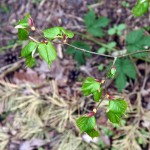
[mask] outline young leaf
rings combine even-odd
[[[112,41],[114,42],[107,43],[109,44],[107,45],[109,48],[109,50],[115,47],[116,46],[116,42]]]
[[[96,81],[95,80],[94,78],[90,77],[88,77],[84,82],[82,86],[82,92],[83,92],[85,96],[87,96],[91,94],[92,94],[100,89],[100,83]]]
[[[101,87],[100,92],[98,89],[95,93],[94,91],[93,97],[94,95],[94,100],[95,102],[99,102],[101,98],[102,94],[102,89]]]
[[[69,38],[73,38],[74,37],[74,33],[71,31],[64,29],[63,27],[59,27],[60,31],[64,34]]]
[[[94,129],[94,128],[96,124],[96,120],[94,116],[90,117],[82,116],[79,118],[78,118],[76,122],[78,127],[79,127],[79,128],[81,132],[82,134],[82,132],[86,132],[86,131]]]
[[[34,58],[30,55],[26,57],[25,56],[26,65],[29,67],[33,67],[34,66],[36,62]]]
[[[76,49],[69,46],[66,51],[68,54],[72,54],[74,58],[78,63],[80,65],[86,64],[85,63],[85,57],[91,57],[91,54],[80,51],[79,51]],[[90,51],[91,50],[89,45],[83,42],[79,41],[76,41],[72,43],[72,45],[82,49],[84,49],[88,51]]]
[[[126,84],[127,78],[126,80],[126,76],[130,78],[135,79],[136,77],[136,72],[133,62],[129,59],[127,58],[123,59],[125,58],[119,58],[115,63],[115,65],[118,75],[116,79],[116,84],[119,91],[122,91]]]
[[[19,28],[18,31],[18,36],[20,40],[26,40],[28,37],[29,32],[25,29],[23,28]]]
[[[31,17],[30,14],[27,14],[23,19],[18,22],[18,25],[20,25],[27,28],[28,26],[29,28],[28,19]]]
[[[38,47],[38,50],[40,55],[49,65],[55,60],[57,56],[55,48],[51,42],[48,42],[48,44],[40,43]]]
[[[116,29],[114,28],[110,28],[108,31],[109,36],[110,35],[114,35],[116,33]]]
[[[110,122],[118,124],[120,124],[121,113],[117,113],[110,110],[110,111],[107,112],[107,116],[110,121]]]
[[[110,100],[109,103],[109,110],[110,110],[117,113],[124,114],[125,113],[127,108],[127,104],[126,101],[125,101],[121,99],[116,99],[114,100]]]
[[[32,51],[34,51],[36,49],[37,45],[38,44],[32,41],[31,41],[22,49],[21,54],[22,57],[26,57],[32,53]]]
[[[94,129],[90,130],[87,130],[86,132],[90,137],[94,138],[95,137],[99,137],[100,135],[100,133]]]
[[[124,23],[118,25],[118,30],[121,31],[125,29],[126,28],[126,24],[122,24]]]
[[[138,0],[136,6],[134,7],[132,11],[135,16],[137,17],[141,16],[148,11],[150,1],[149,3],[149,0]]]
[[[45,37],[49,39],[53,39],[57,36],[61,34],[60,28],[58,27],[52,27],[54,28],[50,28],[43,31]]]
[[[100,54],[104,54],[106,52],[106,48],[102,47],[98,49],[98,53]]]

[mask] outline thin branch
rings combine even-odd
[[[29,36],[29,39],[37,43],[41,43],[40,42],[33,38],[34,37]]]
[[[84,49],[80,48],[77,47],[67,43],[62,43],[65,45],[67,45],[76,49],[84,52],[89,53],[96,55],[99,55],[105,57],[114,58],[114,56],[102,54],[100,54],[96,52],[88,51]]]
[[[88,51],[84,49],[77,47],[67,43],[64,43],[62,44],[67,45],[76,49],[84,52],[93,54],[105,57],[112,58],[121,58],[129,56],[140,53],[146,52],[150,52],[150,50],[143,50],[130,53],[116,56],[113,56],[104,54],[100,54],[96,52]]]
[[[96,52],[88,51],[85,49],[80,48],[65,42],[66,43],[57,43],[53,41],[54,43],[59,44],[66,45],[74,48],[81,51],[92,54],[97,55],[104,57],[112,58],[116,60],[117,58],[121,58],[129,56],[136,54],[142,53],[145,52],[150,52],[150,48],[149,50],[142,50],[134,52],[121,55],[115,56],[103,54],[100,54]],[[35,42],[37,43],[41,43],[32,37],[30,35],[29,38],[30,39]]]

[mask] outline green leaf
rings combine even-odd
[[[138,0],[136,5],[133,9],[132,11],[134,15],[134,16],[138,17],[141,16],[148,11],[150,1],[149,3],[149,0]]]
[[[134,79],[136,78],[136,72],[135,67],[133,63],[130,59],[126,58],[119,58],[115,63],[115,65],[118,75],[116,79],[116,85],[119,91],[122,91],[124,88],[126,84],[127,79],[125,78],[128,77]]]
[[[59,27],[54,27],[52,28],[48,28],[50,29],[43,30],[44,36],[49,39],[53,39],[62,34],[61,33],[61,32]]]
[[[73,38],[74,37],[74,33],[71,31],[64,29],[63,27],[59,27],[60,31],[64,34],[69,38]]]
[[[99,137],[100,135],[100,133],[94,129],[90,130],[87,130],[86,132],[90,137],[94,138],[95,137]]]
[[[100,64],[98,67],[98,70],[101,71],[104,69],[104,64]]]
[[[100,54],[104,54],[106,50],[106,48],[102,47],[98,49],[98,53]]]
[[[121,31],[125,29],[126,29],[126,24],[119,24],[118,26],[118,30]]]
[[[53,39],[57,37],[58,35],[59,38],[63,38],[63,34],[64,34],[69,38],[73,38],[74,37],[74,33],[71,31],[67,30],[62,27],[52,27],[54,28],[50,28],[43,31],[45,37],[49,39]]]
[[[87,96],[91,94],[92,94],[100,89],[100,83],[96,81],[95,80],[94,78],[90,77],[86,78],[86,79],[83,83],[82,88],[82,92],[83,92],[85,96]]]
[[[31,17],[30,14],[27,14],[23,19],[18,22],[18,25],[20,25],[27,28],[28,26],[29,28],[28,19]]]
[[[116,79],[115,82],[116,85],[119,92],[123,92],[121,91],[125,88],[127,80],[126,76],[123,74],[119,74]]]
[[[149,43],[150,37],[150,36],[148,36],[144,35],[144,30],[136,30],[134,31],[133,31],[129,33],[128,34],[126,38],[127,50],[129,53],[134,52],[141,50],[145,50],[145,46],[150,46],[150,41]],[[131,56],[138,57],[145,57],[147,56],[147,52],[143,52],[145,53],[141,53],[133,55]]]
[[[21,51],[21,55],[22,57],[26,57],[32,53],[36,48],[37,47],[37,43],[36,43],[32,41],[28,43]]]
[[[116,99],[114,100],[110,100],[109,103],[109,110],[110,110],[117,113],[124,114],[125,113],[127,108],[127,104],[126,101],[125,101],[121,99]]]
[[[95,93],[94,91],[93,97],[94,95],[94,100],[95,102],[99,102],[101,98],[102,94],[102,90],[103,91],[101,87],[100,92],[98,89]]]
[[[101,17],[97,19],[96,20],[96,16],[93,10],[92,10],[86,14],[84,18],[85,24],[89,33],[93,36],[98,37],[102,37],[104,35],[102,29],[102,28],[106,27],[109,23],[110,21],[109,19],[105,17]]]
[[[68,46],[67,50],[66,51],[67,53],[73,55],[74,59],[78,62],[79,65],[81,65],[85,64],[85,57],[91,57],[91,54],[80,51],[72,47]],[[79,48],[84,49],[88,51],[90,51],[91,50],[89,45],[83,42],[79,41],[76,41],[70,44],[72,45]]]
[[[49,43],[47,44],[40,43],[38,47],[39,53],[42,58],[50,65],[56,58],[57,56],[55,48],[51,42],[47,42]]]
[[[116,46],[116,42],[110,42],[110,44],[109,42],[107,46],[109,47],[109,49],[115,48],[114,47]]]
[[[107,116],[110,121],[110,122],[118,124],[120,124],[120,121],[121,115],[122,114],[111,111],[108,111],[107,114]]]
[[[96,37],[102,37],[104,35],[102,30],[103,29],[99,28],[90,27],[89,29],[88,27],[88,32],[92,35]]]
[[[29,32],[25,29],[21,28],[19,28],[18,31],[18,36],[20,40],[26,40],[28,37]]]
[[[96,28],[100,27],[104,28],[105,27],[109,24],[110,20],[107,18],[105,17],[101,17],[97,19],[94,23],[93,27]]]
[[[91,27],[95,21],[96,16],[95,15],[94,11],[92,10],[90,11],[85,15],[84,20],[87,27]]]
[[[79,118],[78,118],[76,122],[79,129],[80,129],[81,133],[83,132],[87,132],[86,131],[94,129],[94,128],[96,124],[96,120],[94,116],[90,117],[82,116]]]
[[[27,66],[29,67],[33,67],[34,66],[36,62],[34,58],[30,55],[26,57],[25,61]]]
[[[114,28],[110,28],[108,31],[109,36],[110,35],[114,35],[116,33],[116,29]]]

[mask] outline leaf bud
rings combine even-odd
[[[28,19],[28,23],[30,27],[34,26],[33,19],[31,17]]]
[[[116,72],[116,67],[113,66],[111,69],[111,74],[114,76]]]
[[[89,117],[91,117],[95,115],[95,112],[90,112],[86,115]]]

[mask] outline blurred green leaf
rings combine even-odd
[[[116,29],[112,28],[111,27],[108,31],[109,36],[110,35],[114,35],[116,33]]]
[[[104,35],[103,32],[102,28],[106,27],[109,23],[110,21],[108,18],[104,17],[100,17],[97,19],[96,20],[96,16],[93,10],[90,11],[86,14],[84,18],[85,24],[89,33],[94,36],[97,37],[102,37]]]
[[[104,54],[106,52],[106,48],[102,47],[98,49],[98,53],[100,54]]]
[[[130,78],[135,79],[136,77],[136,72],[135,67],[133,63],[130,59],[126,58],[119,58],[115,63],[115,65],[118,75],[116,78],[116,85],[118,89],[120,92],[125,88],[126,82],[127,81],[126,76]]]
[[[100,27],[103,28],[107,26],[108,26],[108,25],[110,21],[108,18],[104,17],[100,17],[96,20],[95,21],[93,27],[96,28]]]
[[[145,50],[145,46],[150,46],[150,36],[145,36],[144,34],[144,30],[140,29],[141,30],[136,30],[129,33],[128,33],[126,38],[127,50],[129,53],[134,52],[141,50]],[[143,52],[145,53],[141,53],[133,55],[132,56],[140,58],[138,57],[145,57],[147,56],[147,52]]]
[[[141,16],[148,11],[150,1],[148,0],[137,0],[137,4],[136,5],[132,10],[132,11],[134,15],[134,16],[138,17]]]
[[[87,27],[91,27],[95,21],[96,17],[96,16],[93,10],[91,10],[85,15],[84,20]]]
[[[102,64],[98,66],[98,70],[101,71],[104,69],[104,64]]]
[[[126,29],[126,25],[124,24],[119,24],[118,26],[118,30],[121,31],[125,29]]]
[[[90,27],[89,29],[88,27],[88,32],[92,35],[96,37],[102,37],[104,35],[102,29],[100,28]]]

